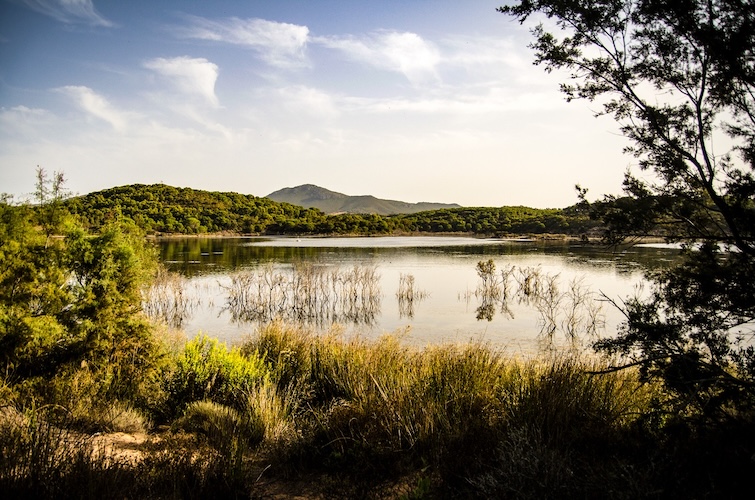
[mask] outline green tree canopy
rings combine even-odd
[[[597,205],[603,208],[613,242],[633,233],[647,233],[662,225],[671,239],[688,244],[687,259],[680,266],[656,276],[657,287],[649,301],[631,300],[625,305],[627,320],[618,337],[597,343],[600,350],[626,355],[628,365],[638,364],[646,377],[661,377],[681,409],[712,418],[723,418],[735,408],[755,408],[755,355],[752,348],[755,314],[755,177],[755,4],[749,0],[522,0],[498,10],[523,22],[536,17],[556,22],[552,31],[543,23],[533,28],[535,61],[549,70],[567,70],[571,78],[560,87],[568,100],[585,99],[600,103],[603,114],[613,116],[630,142],[626,150],[636,158],[643,178],[629,171],[625,177],[625,190],[633,201],[617,204],[612,196]],[[692,243],[703,245],[692,251]]]
[[[156,252],[133,225],[114,223],[104,227],[98,235],[89,235],[64,214],[58,195],[42,193],[36,206],[14,205],[6,201],[0,202],[0,367],[6,384],[39,383],[40,390],[50,386],[50,379],[86,365],[103,379],[102,390],[130,393],[149,376],[147,368],[153,362],[156,348],[151,325],[141,312],[142,288],[151,277],[157,263]],[[39,184],[46,186],[47,179],[42,171]]]

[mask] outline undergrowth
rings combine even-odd
[[[670,497],[714,495],[722,491],[721,476],[731,483],[733,474],[717,469],[714,459],[726,464],[727,471],[749,471],[753,439],[744,420],[737,433],[692,433],[657,404],[657,387],[640,383],[631,371],[597,374],[603,366],[596,359],[552,355],[535,359],[512,359],[489,345],[478,343],[411,348],[394,335],[372,340],[345,337],[336,332],[318,336],[303,328],[274,321],[234,348],[201,336],[174,351],[163,365],[160,394],[125,400],[100,400],[86,425],[82,425],[82,410],[72,403],[79,395],[93,402],[91,381],[81,374],[70,374],[67,399],[56,395],[55,405],[26,404],[11,384],[2,383],[3,408],[0,417],[0,490],[12,497],[66,498],[221,498],[265,496],[270,485],[304,476],[323,478],[297,494],[327,497],[393,497],[414,498],[463,497],[537,498],[550,497]],[[88,429],[148,431],[150,438],[139,450],[138,459],[123,457],[98,445]],[[58,394],[65,381],[57,380]],[[728,446],[739,451],[727,455]]]

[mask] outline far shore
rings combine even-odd
[[[157,240],[180,239],[194,238],[198,239],[241,238],[333,238],[366,238],[389,237],[461,237],[483,239],[499,239],[503,241],[580,243],[584,244],[605,245],[599,237],[586,237],[564,234],[530,234],[482,235],[470,232],[398,232],[386,234],[303,234],[295,235],[283,234],[238,233],[232,232],[217,232],[213,233],[186,234],[182,233],[160,233],[147,235],[148,238]],[[661,243],[668,242],[665,238],[657,236],[644,236],[633,238],[631,243],[623,244],[629,246],[636,244]]]

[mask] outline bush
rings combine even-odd
[[[191,402],[182,416],[174,424],[174,428],[206,436],[211,446],[224,453],[233,455],[242,454],[252,445],[256,445],[262,441],[265,429],[262,421],[257,414],[244,414],[229,407],[207,400]]]
[[[231,407],[239,411],[245,411],[249,394],[269,376],[266,366],[261,359],[255,356],[245,356],[236,348],[230,349],[215,339],[211,339],[203,335],[199,335],[191,341],[187,342],[182,352],[177,355],[172,366],[165,375],[164,383],[165,399],[162,403],[160,412],[164,418],[172,419],[182,414],[189,404],[196,401],[207,400]]]

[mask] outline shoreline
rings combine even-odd
[[[156,240],[189,239],[202,239],[287,238],[293,239],[298,238],[368,238],[391,237],[451,237],[485,239],[498,239],[511,242],[555,242],[610,246],[597,237],[584,238],[580,236],[565,234],[553,234],[549,233],[537,234],[483,235],[471,232],[400,232],[385,234],[302,234],[298,235],[220,232],[216,233],[187,234],[177,233],[147,234],[146,238]],[[660,243],[668,243],[665,238],[657,236],[634,237],[631,242],[621,244],[617,246],[632,246],[637,244]]]

